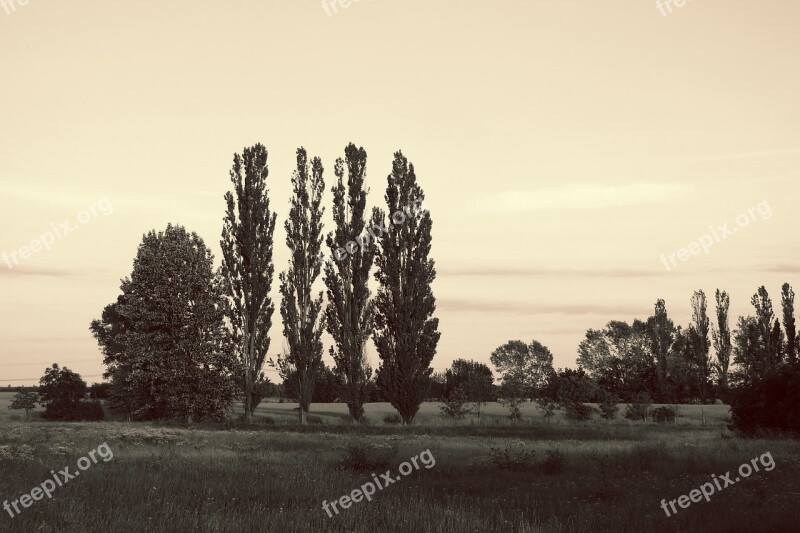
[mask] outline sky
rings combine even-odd
[[[731,293],[731,317],[750,313],[750,296],[764,284],[778,309],[781,283],[798,283],[798,165],[800,161],[800,4],[794,1],[691,0],[682,5],[640,1],[476,1],[364,0],[332,4],[314,0],[119,2],[92,0],[60,2],[0,0],[0,255],[0,385],[34,384],[52,362],[73,369],[90,383],[102,379],[102,356],[88,326],[119,293],[120,279],[129,275],[142,234],[174,222],[200,234],[220,262],[219,241],[233,154],[261,141],[269,149],[269,190],[277,215],[275,271],[285,270],[289,256],[282,225],[289,209],[290,179],[298,146],[321,158],[326,170],[326,231],[332,229],[330,209],[334,162],[350,141],[367,149],[368,207],[381,206],[394,151],[400,150],[413,162],[433,220],[433,257],[438,275],[434,285],[441,338],[432,366],[439,371],[459,357],[488,362],[492,350],[510,340],[539,341],[551,349],[556,367],[575,366],[578,345],[588,328],[601,328],[610,320],[646,319],[660,297],[677,324],[689,324],[691,293],[702,288],[712,301],[717,287]],[[277,355],[283,343],[277,310],[270,356]],[[31,250],[31,242],[48,232],[59,234],[47,247]],[[373,368],[380,362],[371,346]]]

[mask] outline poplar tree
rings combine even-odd
[[[379,284],[376,300],[376,331],[374,339],[381,362],[377,372],[377,383],[384,395],[397,410],[406,426],[412,422],[428,389],[433,370],[430,366],[439,340],[438,319],[433,317],[435,302],[431,287],[436,275],[434,261],[430,259],[432,219],[429,212],[423,209],[415,210],[410,207],[424,200],[424,194],[417,182],[413,165],[398,151],[394,157],[392,172],[389,176],[385,197],[388,213],[384,214],[380,209],[373,210],[373,226],[384,227],[388,223],[390,230],[378,241],[377,268],[375,276]]]
[[[289,215],[284,225],[286,232],[286,243],[292,253],[288,269],[280,274],[281,311],[284,335],[288,343],[288,352],[279,364],[285,370],[295,370],[298,387],[300,423],[305,424],[313,393],[315,380],[320,368],[322,352],[321,336],[324,325],[321,313],[323,296],[321,290],[315,299],[312,295],[313,286],[320,273],[321,265],[318,259],[322,243],[322,214],[325,209],[320,206],[324,189],[323,168],[320,158],[314,157],[309,165],[306,150],[302,147],[297,150],[297,166],[292,176],[293,195]]]
[[[327,235],[326,244],[332,253],[349,243],[353,253],[327,265],[324,278],[327,289],[328,304],[325,313],[327,330],[334,340],[330,353],[335,362],[334,370],[340,395],[347,404],[353,422],[362,422],[372,370],[366,358],[366,344],[373,331],[375,315],[375,304],[368,286],[369,274],[374,262],[376,243],[370,243],[370,236],[365,231],[366,223],[365,216],[367,192],[364,187],[367,157],[366,151],[350,143],[345,150],[345,160],[337,159],[335,169],[337,182],[333,189],[333,215],[335,230]],[[345,164],[347,168],[347,188],[344,183]],[[359,245],[357,253],[352,243]]]
[[[270,344],[269,332],[275,305],[269,295],[274,275],[273,255],[276,214],[271,211],[266,183],[268,175],[267,150],[261,143],[244,150],[242,156],[235,153],[230,177],[235,192],[226,192],[225,199],[227,207],[220,244],[223,257],[221,269],[222,283],[228,302],[227,316],[229,320],[229,329],[240,362],[244,392],[245,423],[251,424],[253,419],[253,396]]]
[[[782,287],[782,299],[781,299],[783,315],[783,322],[786,335],[786,355],[789,363],[794,364],[797,359],[797,337],[794,313],[794,299],[795,295],[789,283],[784,283]]]
[[[695,291],[691,300],[693,314],[692,315],[693,328],[696,334],[695,363],[697,367],[698,373],[700,393],[702,402],[705,403],[708,384],[708,378],[710,373],[709,344],[708,336],[709,332],[709,319],[707,315],[707,301],[703,290]]]
[[[712,337],[716,354],[716,361],[714,365],[719,377],[718,384],[723,393],[726,393],[728,389],[728,372],[732,347],[731,340],[731,333],[728,315],[730,302],[728,293],[717,289],[715,294],[717,326],[712,328]]]

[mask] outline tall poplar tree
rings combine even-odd
[[[242,156],[235,153],[230,177],[235,192],[226,192],[225,199],[227,207],[220,243],[223,257],[221,269],[222,283],[229,304],[227,313],[230,331],[242,369],[241,380],[244,386],[245,423],[250,424],[253,418],[253,396],[270,344],[269,332],[275,305],[269,295],[274,275],[273,255],[276,214],[271,211],[266,180],[268,176],[267,149],[261,143],[244,150]]]
[[[718,384],[722,392],[726,393],[728,389],[728,373],[732,348],[731,337],[731,333],[728,314],[730,302],[728,293],[717,289],[715,294],[717,326],[712,328],[712,337],[716,354],[716,362],[713,364],[719,377]]]
[[[431,286],[435,278],[434,260],[430,259],[432,219],[427,209],[413,210],[409,207],[424,200],[424,193],[417,183],[414,168],[400,151],[394,157],[392,173],[388,177],[388,184],[385,197],[388,213],[384,214],[380,209],[373,210],[373,225],[381,227],[388,223],[390,230],[378,241],[377,268],[375,276],[379,284],[376,300],[376,331],[374,339],[381,363],[377,373],[377,382],[384,395],[397,410],[406,425],[412,422],[428,389],[432,372],[430,364],[435,354],[439,338],[438,319],[433,317],[435,302]]]
[[[364,231],[366,226],[365,215],[367,192],[364,187],[367,157],[366,151],[350,143],[345,150],[345,160],[338,159],[335,168],[337,182],[333,189],[333,215],[335,230],[328,234],[326,242],[332,254],[341,247],[354,242],[360,245],[360,250],[327,265],[324,279],[327,289],[328,303],[325,313],[327,330],[334,340],[330,352],[335,362],[334,373],[338,382],[340,395],[347,404],[352,420],[359,423],[363,418],[372,370],[366,359],[366,344],[374,329],[375,305],[368,287],[369,274],[374,262],[376,243],[370,243],[369,234]],[[347,168],[347,188],[344,183],[345,164]]]
[[[707,395],[708,380],[710,373],[709,346],[709,319],[707,315],[707,300],[703,290],[695,291],[691,299],[692,313],[692,325],[696,334],[695,363],[698,372],[699,388],[702,402],[705,402]]]
[[[323,295],[321,291],[315,299],[312,294],[314,283],[320,274],[321,264],[318,260],[322,243],[322,214],[325,209],[320,206],[324,189],[323,168],[320,158],[314,157],[309,165],[306,150],[302,147],[297,150],[297,166],[292,176],[293,195],[289,215],[284,225],[286,232],[286,244],[292,253],[288,269],[280,274],[281,310],[284,335],[288,343],[288,351],[281,366],[295,370],[298,387],[300,423],[305,424],[313,393],[315,380],[320,368],[322,352],[321,334],[324,326],[321,313]]]
[[[797,337],[794,313],[794,299],[795,295],[789,283],[784,283],[782,287],[782,300],[783,322],[786,335],[786,355],[789,363],[794,364],[797,360]]]

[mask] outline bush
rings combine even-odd
[[[92,399],[109,399],[110,393],[111,383],[93,383],[89,389],[89,397]]]
[[[367,445],[360,443],[351,443],[346,446],[346,455],[339,465],[339,469],[357,472],[372,472],[387,469],[396,452],[391,446],[383,444],[373,444]]]
[[[650,397],[647,393],[638,393],[632,400],[625,410],[624,417],[629,420],[639,420],[646,421],[652,404]]]
[[[658,408],[657,408],[652,411],[652,417],[655,422],[662,423],[674,423],[678,415],[678,406],[663,406]]]
[[[593,411],[593,407],[582,403],[571,401],[567,401],[563,403],[566,419],[573,421],[586,421],[590,419]]]
[[[59,408],[53,405],[48,405],[42,416],[48,420],[71,421],[94,421],[103,420],[105,415],[102,405],[97,401],[82,401],[73,405]]]
[[[554,416],[554,411],[557,406],[555,402],[551,399],[547,397],[539,397],[535,400],[538,406],[543,412],[543,418],[548,419]]]
[[[462,419],[471,410],[467,406],[467,398],[463,391],[459,388],[451,392],[440,407],[442,414],[454,420]]]
[[[565,455],[558,449],[547,450],[547,457],[543,463],[540,466],[541,471],[546,475],[552,475],[560,473],[563,471],[566,463]]]
[[[607,420],[611,420],[614,419],[619,409],[618,403],[619,399],[616,395],[605,390],[600,397],[599,409],[601,413],[601,417]]]
[[[399,425],[402,423],[402,419],[399,414],[395,413],[383,416],[383,424],[392,425]]]
[[[774,432],[800,436],[800,364],[792,366],[786,366],[768,374],[761,381],[732,389],[731,394],[731,429],[735,429],[749,435],[755,435]]]
[[[532,469],[534,467],[533,460],[535,453],[534,451],[525,449],[525,443],[521,441],[509,443],[503,448],[495,447],[490,448],[492,461],[500,470],[521,471]]]

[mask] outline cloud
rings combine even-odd
[[[549,277],[580,278],[584,277],[617,278],[654,277],[664,275],[663,269],[655,267],[649,270],[639,269],[603,269],[547,268],[479,267],[471,268],[437,269],[437,274],[441,276],[488,277],[525,277],[532,278]]]
[[[8,268],[4,263],[0,263],[0,277],[7,276],[11,277],[16,276],[32,277],[36,276],[43,277],[62,278],[75,276],[80,274],[80,272],[71,270],[61,269],[53,269],[32,267],[23,265],[15,266],[12,268]]]
[[[622,185],[571,184],[528,190],[518,190],[506,191],[492,195],[484,200],[478,200],[484,211],[506,213],[574,209],[595,209],[665,203],[685,195],[692,190],[688,185],[663,183],[641,183]]]
[[[694,158],[684,159],[686,161],[719,161],[767,157],[787,155],[796,155],[800,154],[800,149],[796,148],[791,149],[785,149],[769,150],[749,152],[745,152],[737,154],[720,155],[714,156],[703,156]]]
[[[637,316],[650,310],[637,306],[612,305],[558,304],[525,303],[515,302],[492,302],[472,300],[442,298],[437,300],[437,309],[441,311],[456,312],[501,313],[520,315],[560,314],[572,316],[589,315],[612,316]]]

